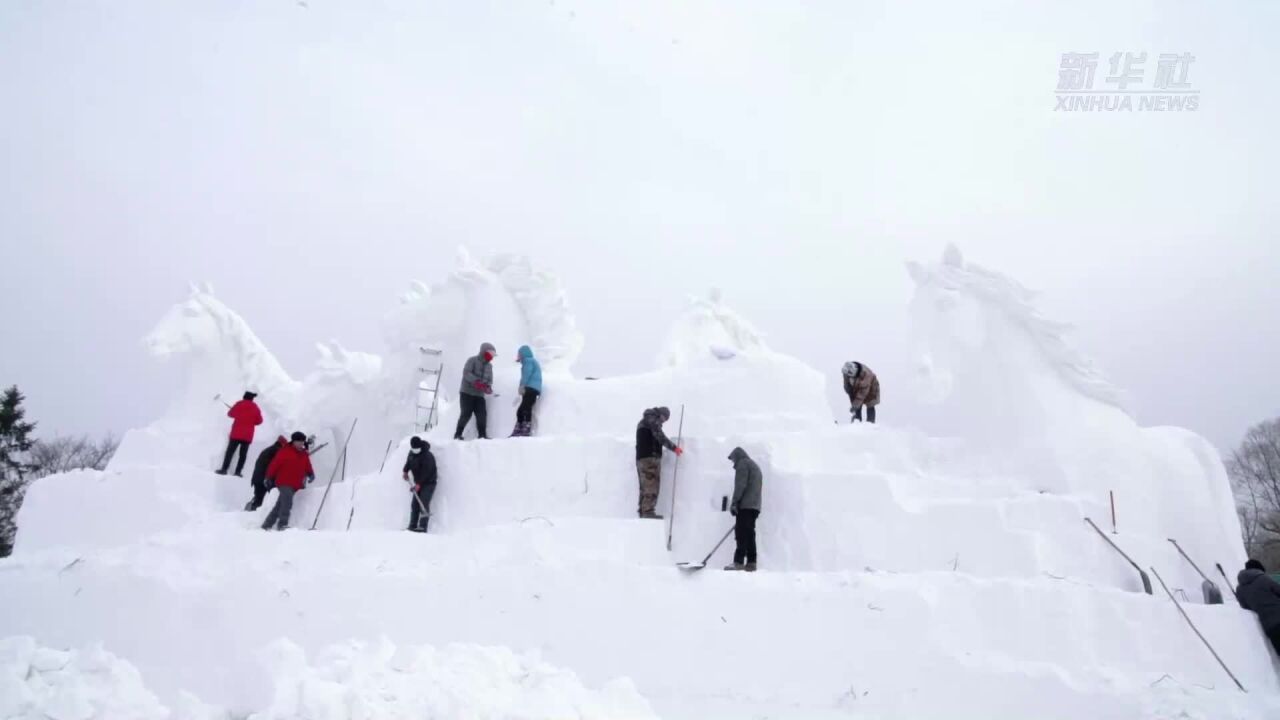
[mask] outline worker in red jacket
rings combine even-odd
[[[242,400],[230,407],[227,414],[233,421],[222,467],[216,474],[227,475],[233,454],[239,448],[239,456],[235,472],[236,477],[241,477],[246,460],[249,447],[253,440],[255,427],[263,423],[261,411],[254,401],[256,393],[245,391]]]
[[[268,467],[266,475],[268,488],[274,485],[278,492],[278,499],[262,524],[262,529],[269,530],[274,524],[277,530],[285,530],[288,526],[295,493],[315,478],[307,447],[305,434],[301,432],[293,432],[290,438],[290,443],[279,450]]]

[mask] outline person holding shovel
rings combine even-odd
[[[437,465],[428,442],[417,436],[413,436],[410,441],[410,449],[402,473],[403,479],[412,483],[411,511],[408,530],[414,532],[427,533],[430,503],[437,485]]]
[[[756,522],[760,514],[762,494],[762,473],[757,463],[749,457],[741,447],[735,447],[728,456],[735,469],[734,490],[730,510],[736,521],[734,530],[736,545],[733,563],[724,568],[728,571],[740,571],[753,572],[757,571]]]

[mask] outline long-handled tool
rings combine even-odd
[[[1098,527],[1089,517],[1083,518],[1098,534],[1109,545],[1127,561],[1139,574],[1145,592],[1150,595],[1153,595],[1153,588],[1149,576],[1122,550],[1101,530]]]
[[[426,532],[426,527],[429,523],[430,513],[428,509],[421,499],[417,492],[414,490],[412,485],[409,486],[410,493],[417,504],[421,513],[418,525],[422,528],[422,532]]]
[[[1181,555],[1196,571],[1202,578],[1202,592],[1205,604],[1211,605],[1216,604],[1223,604],[1223,596],[1221,590],[1200,569],[1196,564],[1180,546],[1176,540],[1172,538],[1167,539],[1178,551]]]
[[[321,514],[334,480],[339,469],[339,464],[336,462],[332,473],[323,495],[312,524],[309,530],[315,530],[318,524],[318,520]],[[358,419],[357,417],[353,422],[344,442],[340,459],[345,456],[352,435]]]
[[[1226,575],[1224,570],[1220,563],[1215,563],[1216,568],[1218,569],[1220,574],[1223,578],[1228,592],[1231,592],[1232,584]],[[1233,592],[1232,592],[1233,599],[1235,596]],[[1240,601],[1236,598],[1237,603]]]
[[[671,489],[671,507],[668,517],[668,532],[666,548],[669,552],[672,547],[672,540],[674,525],[679,462],[681,456],[677,453],[674,465]],[[684,405],[682,404],[677,436],[676,447],[681,449],[684,412]]]
[[[1209,642],[1193,623],[1191,619],[1155,569],[1151,567],[1152,572],[1157,578],[1161,585],[1184,619],[1217,661],[1222,668],[1242,692],[1247,692],[1244,687],[1228,667]]]
[[[685,562],[677,563],[677,567],[682,570],[694,571],[703,569],[718,550],[734,531],[735,527],[730,527],[722,538],[712,549],[701,562]]]

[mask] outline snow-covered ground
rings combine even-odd
[[[430,439],[442,472],[429,536],[405,533],[410,501],[398,471],[408,447],[379,374],[348,373],[344,400],[322,411],[290,395],[263,435],[307,422],[339,428],[357,415],[365,454],[320,505],[328,472],[295,505],[295,531],[268,534],[257,529],[266,510],[243,512],[248,481],[210,473],[223,421],[212,397],[254,382],[234,367],[274,372],[244,323],[219,322],[239,339],[201,337],[189,392],[156,425],[132,432],[109,470],[43,478],[26,495],[15,556],[0,563],[0,638],[0,717],[488,718],[836,718],[840,717],[1259,718],[1280,716],[1278,667],[1253,615],[1233,605],[1203,605],[1199,577],[1167,541],[1174,537],[1204,569],[1243,564],[1239,530],[1221,462],[1203,440],[1181,429],[1139,427],[1123,410],[1121,398],[1035,309],[1019,285],[948,252],[940,262],[913,267],[922,392],[935,396],[945,438],[891,425],[834,425],[826,404],[824,375],[777,351],[716,297],[693,303],[650,374],[590,381],[574,379],[566,366],[581,346],[555,280],[510,257],[480,265],[468,257],[440,293],[451,311],[512,336],[498,348],[502,358],[536,315],[551,362],[536,438],[454,442],[449,410]],[[741,445],[761,464],[766,478],[759,573],[721,573],[731,541],[698,573],[678,570],[677,560],[700,560],[733,523],[720,504],[732,487],[728,451]],[[683,459],[666,458],[660,505],[672,522],[635,520],[634,426],[643,408],[660,404],[686,409]],[[1240,693],[1155,582],[1155,596],[1144,594],[1137,573],[1084,522],[1091,517],[1144,568],[1155,567],[1247,690]],[[472,353],[480,340],[429,322],[432,292],[421,285],[392,336]],[[201,333],[183,331],[175,315],[151,345],[173,352]],[[506,435],[513,410],[498,399],[492,435]],[[498,391],[512,398],[513,370],[499,366]],[[1108,532],[1112,492],[1124,518],[1116,535]],[[337,398],[335,380],[312,376],[310,387]],[[232,356],[254,346],[253,363]]]

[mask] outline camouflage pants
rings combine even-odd
[[[639,505],[638,510],[639,514],[653,513],[655,509],[660,487],[660,476],[661,462],[660,458],[643,458],[636,461],[639,484]]]

